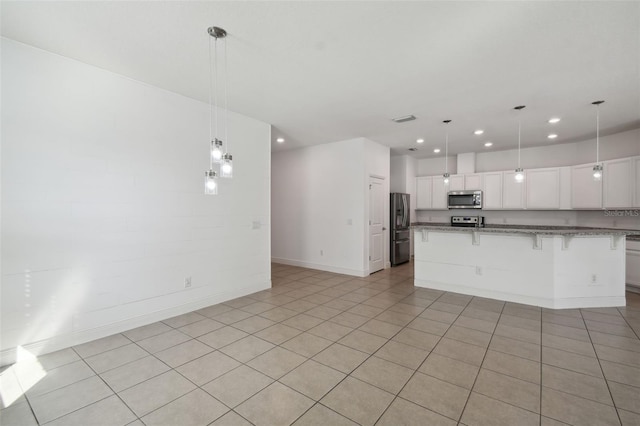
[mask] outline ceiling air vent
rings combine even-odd
[[[408,149],[410,151],[416,151],[419,149],[414,147],[413,147]]]
[[[397,123],[401,123],[414,120],[416,119],[416,117],[412,115],[406,115],[408,116],[397,117],[392,119],[393,121]]]

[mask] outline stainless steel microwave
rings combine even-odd
[[[468,190],[464,191],[448,191],[448,209],[482,209],[482,191],[478,190]]]

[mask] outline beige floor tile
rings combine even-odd
[[[111,350],[130,344],[131,340],[121,334],[116,334],[111,336],[110,336],[79,345],[74,347],[74,349],[82,358],[86,358]]]
[[[342,338],[351,332],[353,328],[343,326],[335,323],[329,322],[325,322],[317,326],[308,330],[308,332],[315,335],[335,342],[336,341]]]
[[[151,378],[159,375],[171,369],[164,363],[152,356],[148,356],[101,374],[102,379],[116,392],[120,392]]]
[[[590,342],[590,339],[588,333],[585,329],[582,329],[555,324],[549,323],[542,323],[542,329],[543,333],[548,334],[554,335],[580,341],[586,342]]]
[[[90,377],[96,375],[82,359],[68,364],[64,365],[54,369],[46,370],[45,375],[34,384],[32,374],[24,370],[31,370],[35,365],[22,362],[15,365],[16,374],[19,380],[22,385],[22,389],[28,389],[26,394],[31,397],[49,392]]]
[[[169,326],[173,328],[179,328],[187,325],[193,323],[200,321],[206,318],[206,317],[195,312],[190,312],[184,314],[167,319],[162,321],[164,323]]]
[[[339,344],[334,344],[313,357],[314,360],[344,373],[348,374],[364,361],[368,356],[368,354],[362,352]]]
[[[309,333],[302,333],[282,344],[283,347],[305,357],[310,358],[317,354],[334,343],[332,341],[319,337]]]
[[[218,349],[228,345],[249,335],[248,334],[233,327],[226,326],[206,334],[199,337],[198,336],[198,340],[211,347]]]
[[[596,356],[594,349],[591,343],[567,338],[545,333],[542,333],[542,346],[548,347],[574,353],[585,356],[595,358]]]
[[[404,366],[413,369],[417,369],[430,352],[405,344],[391,340],[380,348],[374,355],[378,357]]]
[[[536,413],[540,413],[540,385],[522,380],[512,377],[485,369],[481,369],[474,386],[473,391],[492,398]]]
[[[542,315],[542,321],[544,322],[571,327],[582,329],[586,329],[585,324],[581,316],[579,317],[574,317],[563,315],[558,314],[550,312],[544,312]]]
[[[321,364],[312,360],[309,360],[281,378],[280,382],[294,389],[315,400],[320,399],[345,377],[345,374]]]
[[[44,369],[48,371],[79,360],[81,359],[75,351],[71,348],[61,350],[43,355],[38,356],[37,361],[41,366]]]
[[[472,392],[461,419],[462,423],[469,426],[483,425],[500,426],[535,426],[540,424],[540,415],[482,395]]]
[[[597,359],[555,349],[544,347],[542,349],[542,362],[545,364],[554,366],[597,377],[602,377],[602,372]]]
[[[197,340],[193,339],[177,345],[156,353],[155,356],[162,361],[171,367],[174,368],[193,360],[213,351],[215,350],[209,346],[204,344]]]
[[[541,321],[537,320],[533,320],[516,316],[506,314],[500,316],[498,324],[506,325],[512,327],[524,329],[536,332],[540,332],[541,328]]]
[[[254,358],[272,349],[274,345],[266,341],[253,336],[248,336],[220,349],[221,352],[243,363],[245,363]]]
[[[334,426],[357,426],[357,423],[355,423],[343,416],[320,404],[316,404],[310,409],[294,423],[294,426],[325,426],[329,425]]]
[[[614,408],[608,405],[600,404],[596,402],[553,390],[553,389],[542,387],[542,415],[567,423],[579,425],[619,425],[618,417]]]
[[[467,389],[471,389],[478,373],[479,367],[433,353],[432,352],[427,358],[420,368],[420,372]]]
[[[404,327],[414,320],[416,316],[412,314],[407,314],[391,311],[385,311],[375,317],[375,319],[393,324]]]
[[[608,385],[615,404],[618,409],[622,409],[633,412],[640,415],[640,388],[613,382],[609,382]]]
[[[169,426],[173,425],[206,426],[230,410],[230,409],[200,389],[196,389],[141,418],[146,426]]]
[[[612,381],[637,387],[640,387],[640,369],[635,367],[625,365],[602,360],[601,364],[605,377],[608,381]]]
[[[542,365],[542,385],[546,387],[609,405],[613,405],[608,387],[604,379],[587,375],[548,365]]]
[[[393,399],[393,395],[361,381],[351,377],[348,377],[343,381],[324,397],[320,402],[340,414],[362,425],[373,425],[378,419]]]
[[[319,305],[300,299],[291,302],[286,304],[281,307],[296,311],[299,313],[304,312],[311,315],[309,311],[317,307]],[[291,291],[288,295],[296,297]]]
[[[231,411],[221,417],[217,420],[213,422],[210,426],[252,426],[252,424],[248,421],[236,413]]]
[[[233,408],[246,400],[272,383],[273,379],[249,367],[242,365],[235,369],[230,371],[201,387],[210,394],[228,406]]]
[[[430,307],[423,311],[420,315],[420,317],[440,322],[447,324],[451,324],[458,318],[458,314],[447,312],[433,308],[434,307]]]
[[[388,341],[387,339],[371,334],[363,332],[358,330],[354,330],[343,338],[338,341],[338,343],[366,353],[372,354]]]
[[[263,312],[264,313],[259,314],[260,316],[271,320],[277,322],[283,321],[287,319],[295,316],[300,313],[294,310],[288,309],[282,307],[278,307],[271,310]]]
[[[335,299],[329,302],[328,302],[323,305],[324,306],[343,311],[347,310],[353,307],[358,305],[358,303],[350,301],[339,299]],[[336,298],[344,294],[342,290],[334,289],[330,289],[321,293],[324,294],[329,295],[329,293],[334,294]]]
[[[255,358],[248,363],[249,366],[261,372],[274,379],[278,379],[304,362],[306,358],[286,349],[280,347],[276,347],[271,350]]]
[[[634,338],[630,338],[609,334],[592,331],[590,335],[594,344],[598,344],[636,352],[640,352],[640,339]]]
[[[497,335],[494,334],[490,344],[489,349],[528,359],[533,361],[540,362],[541,358],[541,345],[521,341]]]
[[[434,353],[468,363],[473,365],[480,366],[483,360],[486,350],[485,348],[455,340],[449,339],[445,337],[441,339],[433,350]]]
[[[201,386],[206,383],[239,366],[239,362],[218,351],[215,351],[176,368],[176,371],[183,375],[197,385]]]
[[[334,317],[343,312],[337,309],[322,305],[323,306],[316,306],[311,309],[306,311],[305,314],[308,315],[319,318],[320,319],[327,320]]]
[[[533,383],[540,384],[540,363],[500,352],[489,350],[481,367],[487,369]]]
[[[243,311],[239,309],[234,309],[217,315],[211,318],[217,321],[225,324],[230,325],[253,316],[253,314]]]
[[[439,336],[443,336],[447,331],[451,325],[445,323],[421,317],[417,317],[410,323],[406,326],[409,328],[428,333]]]
[[[417,372],[411,379],[400,393],[400,397],[415,403],[452,419],[458,419],[462,412],[468,397],[470,391],[461,387],[448,383],[427,375]]]
[[[243,403],[234,410],[253,423],[258,426],[266,425],[270,426],[275,425],[287,425],[292,423],[313,405],[313,401],[297,392],[277,382],[275,382]]]
[[[118,393],[127,406],[132,409],[137,416],[141,417],[190,392],[197,387],[192,383],[173,370],[172,370]]]
[[[359,304],[350,308],[349,308],[347,312],[358,315],[366,317],[370,319],[378,315],[384,311],[385,309],[366,305]]]
[[[281,344],[290,339],[296,336],[302,332],[298,329],[281,324],[276,324],[261,331],[254,334],[256,336],[262,339],[270,342],[277,345]]]
[[[358,328],[359,330],[382,337],[389,339],[399,332],[402,328],[402,327],[389,323],[381,321],[374,319],[373,318]]]
[[[98,373],[102,373],[109,370],[139,359],[144,358],[150,354],[132,342],[131,344],[107,351],[91,357],[85,358],[86,363],[94,370]]]
[[[383,359],[372,356],[363,363],[355,370],[351,374],[351,376],[373,385],[386,391],[393,394],[397,394],[407,382],[413,374],[414,370],[407,368]]]
[[[447,338],[487,348],[491,339],[492,335],[491,334],[475,330],[459,326],[453,324],[446,333],[445,336]]]
[[[614,348],[613,347],[596,344],[594,347],[600,360],[604,360],[618,363],[636,367],[640,369],[640,354],[636,352],[622,349]]]
[[[315,317],[305,314],[300,314],[286,320],[282,322],[282,324],[298,329],[302,331],[306,331],[324,322],[324,320],[320,318]]]
[[[541,344],[541,337],[540,332],[533,331],[505,325],[503,324],[498,324],[493,334],[496,335],[534,344]]]
[[[369,320],[369,318],[347,312],[344,312],[330,319],[330,321],[342,325],[353,328],[357,328],[361,326]]]
[[[418,405],[400,398],[396,398],[376,424],[378,426],[396,426],[400,425],[407,426],[453,426],[457,425],[456,421],[450,419]]]
[[[269,303],[261,302],[257,302],[249,305],[244,306],[240,308],[241,310],[254,314],[258,314],[277,307],[277,306]]]
[[[137,344],[152,354],[184,342],[191,339],[191,337],[177,330],[172,330],[167,332],[151,337],[138,341]]]
[[[103,381],[96,376],[86,379],[72,384],[63,388],[41,395],[35,396],[29,400],[36,417],[40,424],[48,422],[63,416],[114,394]]]
[[[117,396],[113,395],[57,419],[47,424],[47,426],[120,426],[127,425],[136,419],[135,415]]]
[[[233,324],[233,328],[239,329],[247,333],[251,334],[259,331],[276,324],[276,322],[256,315],[243,320],[237,322]]]
[[[408,328],[405,328],[393,337],[392,340],[412,346],[416,347],[423,350],[428,351],[432,350],[441,338],[439,336]]]
[[[233,310],[232,306],[228,306],[223,304],[218,304],[207,307],[201,309],[196,311],[195,312],[207,317],[212,318],[217,315]]]
[[[621,409],[619,409],[619,416],[621,420],[622,424],[622,426],[635,426],[640,425],[640,414]]]
[[[484,311],[472,310],[468,312],[469,308],[468,307],[454,323],[454,325],[458,326],[463,327],[481,332],[490,334],[494,331],[497,324],[497,318],[493,320],[480,319],[475,317],[464,315],[471,315],[482,316],[477,313],[482,312],[487,315],[491,314]]]
[[[225,325],[219,322],[206,318],[200,321],[189,324],[179,328],[178,330],[183,333],[188,335],[193,338],[196,338],[203,335],[223,327]]]
[[[2,426],[37,426],[38,423],[34,416],[28,403],[26,401],[19,403],[15,403],[6,408],[0,409],[0,418]]]

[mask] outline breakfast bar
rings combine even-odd
[[[625,258],[626,236],[638,233],[633,231],[579,227],[493,226],[466,228],[455,227],[442,223],[414,223],[415,286],[449,291],[556,309],[571,308],[625,306]]]

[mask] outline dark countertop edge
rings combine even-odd
[[[447,223],[418,223],[411,224],[412,229],[425,229],[437,230],[447,232],[470,232],[475,231],[487,233],[503,233],[553,235],[614,235],[619,236],[626,235],[629,240],[640,240],[640,230],[633,230],[605,228],[558,226],[513,225],[487,225],[481,228],[469,227],[454,227]]]

